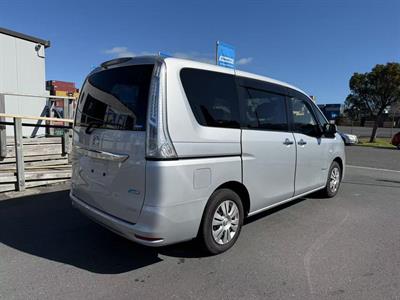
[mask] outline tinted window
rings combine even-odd
[[[206,126],[218,127],[239,128],[238,98],[234,76],[227,74],[203,70],[186,68],[181,70],[180,75],[183,87],[194,115],[199,124]]]
[[[287,119],[285,97],[281,95],[276,94],[261,90],[245,87],[241,87],[240,86],[243,104],[243,122],[245,127],[252,128],[271,130],[284,131],[288,131],[288,124]]]
[[[314,109],[318,120],[320,124],[321,125],[323,126],[328,123],[328,122],[322,112],[317,108]]]
[[[82,91],[82,96],[77,108],[76,125],[81,126],[87,126],[92,125],[99,128],[126,130],[145,130],[147,107],[151,77],[154,65],[138,65],[134,66],[120,67],[102,71],[92,74],[86,81]]]
[[[318,134],[319,130],[318,124],[315,119],[312,112],[312,108],[310,104],[306,101],[292,96],[291,101],[292,108],[293,128],[294,131],[300,133],[307,135],[314,136]]]

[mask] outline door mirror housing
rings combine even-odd
[[[327,137],[334,137],[337,131],[337,126],[335,124],[331,124],[327,123],[328,124],[324,124],[323,129],[323,134]]]

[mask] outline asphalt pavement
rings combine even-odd
[[[34,195],[0,201],[0,299],[228,299],[400,299],[400,164],[400,151],[353,147],[348,147],[347,173],[338,195],[332,199],[321,199],[316,196],[307,197],[256,216],[248,220],[236,245],[229,251],[220,255],[209,257],[204,256],[194,241],[161,248],[147,248],[121,238],[87,219],[71,207],[67,190],[45,190],[43,194]]]
[[[400,151],[393,149],[381,149],[369,147],[357,146],[346,146],[346,156],[347,164],[375,168],[379,168],[393,170],[400,170]]]
[[[344,126],[338,126],[339,130],[345,133],[354,134],[358,136],[359,137],[370,137],[372,132],[372,127]],[[400,132],[400,128],[387,128],[379,127],[377,131],[377,137],[380,138],[391,138],[395,133]]]

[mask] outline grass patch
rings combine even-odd
[[[389,138],[376,138],[374,143],[370,143],[369,140],[369,138],[359,138],[359,143],[356,145],[369,147],[384,148],[391,149],[395,149],[397,148],[390,143],[391,139]]]

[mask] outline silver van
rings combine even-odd
[[[208,64],[181,59],[154,56],[116,59],[104,63],[89,74],[83,86],[76,112],[73,140],[73,170],[71,196],[73,205],[98,223],[131,240],[149,246],[160,246],[198,238],[208,252],[215,254],[227,250],[236,242],[245,218],[278,205],[317,191],[328,197],[335,197],[344,174],[345,158],[343,141],[312,100],[302,91],[285,83],[261,76]]]

